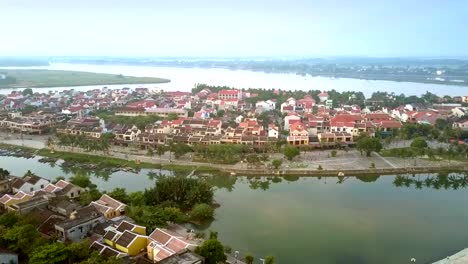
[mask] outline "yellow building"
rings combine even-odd
[[[131,231],[134,233],[135,233],[146,236],[146,227],[130,223],[126,221],[122,221],[117,227],[117,231],[122,233],[126,231],[126,230]]]
[[[22,191],[20,191],[14,195],[4,194],[0,199],[0,203],[2,207],[1,209],[4,210],[6,210],[9,206],[20,203],[30,200],[33,196],[32,194],[29,194]]]
[[[125,214],[125,212],[126,204],[123,203],[105,194],[103,194],[99,200],[91,202],[91,206],[92,205],[108,219],[111,219],[118,216]]]
[[[126,253],[131,256],[134,256],[145,250],[147,245],[147,236],[145,236],[126,230],[126,231],[122,233],[115,243],[115,248],[120,251]]]

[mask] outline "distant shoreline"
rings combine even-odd
[[[82,86],[109,85],[123,85],[140,84],[142,85],[153,84],[167,83],[171,81],[168,79],[152,77],[142,77],[126,76],[119,74],[110,74],[75,71],[52,70],[34,69],[4,69],[0,68],[0,72],[3,76],[3,79],[0,79],[0,89],[37,88],[70,87]]]

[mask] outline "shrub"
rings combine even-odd
[[[279,169],[281,167],[282,163],[282,161],[278,159],[276,159],[272,161],[272,164],[275,169]]]
[[[197,204],[193,207],[191,212],[190,214],[192,219],[195,220],[201,221],[208,220],[212,219],[214,216],[214,210],[211,206],[207,204],[201,203],[202,204]]]
[[[337,151],[336,150],[332,150],[331,153],[331,157],[336,157],[337,153]]]
[[[323,170],[323,167],[320,165],[319,164],[317,170]]]
[[[422,137],[418,137],[414,139],[411,144],[411,147],[420,149],[427,148],[428,146],[427,142]]]

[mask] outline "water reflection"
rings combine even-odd
[[[358,176],[346,176],[310,177],[288,176],[271,176],[267,177],[253,176],[237,176],[221,175],[203,176],[208,182],[217,188],[232,192],[235,188],[236,183],[243,183],[253,190],[258,190],[267,191],[273,184],[294,182],[301,179],[310,178],[315,179],[325,184],[345,184],[351,179],[356,179],[363,183],[375,183],[382,177],[390,177],[393,179],[392,183],[394,187],[403,187],[408,188],[413,187],[417,189],[427,188],[438,189],[451,189],[455,190],[468,187],[468,172],[464,173],[450,173],[428,174],[403,175],[387,176],[372,175]]]
[[[422,175],[420,174],[408,176],[409,175],[398,175],[394,178],[393,185],[397,187],[404,187],[408,188],[413,187],[417,189],[429,188],[438,190],[443,189],[447,190],[449,189],[456,190],[468,187],[468,171],[463,174],[458,174],[440,173],[436,175]]]

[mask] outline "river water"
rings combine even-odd
[[[68,70],[127,75],[136,76],[160,77],[170,79],[171,83],[148,85],[143,85],[146,87],[156,87],[161,88],[167,91],[189,91],[198,83],[203,83],[211,85],[223,85],[238,88],[278,88],[286,90],[329,90],[334,89],[338,91],[362,91],[366,96],[370,96],[374,91],[382,91],[393,92],[397,94],[414,95],[421,95],[427,91],[441,96],[446,95],[455,96],[468,95],[468,86],[444,85],[403,82],[363,80],[346,78],[312,77],[286,73],[267,73],[242,70],[192,68],[160,67],[116,65],[103,65],[69,64],[60,63],[48,66],[40,67],[24,67],[21,69],[35,69]],[[98,88],[102,88],[102,86],[81,86],[73,88],[82,91]],[[67,87],[54,87],[52,88],[41,88],[41,91],[58,91],[71,88]],[[111,85],[107,87],[121,88],[122,87],[138,87],[141,85]],[[16,89],[0,89],[0,94],[6,94]]]
[[[446,177],[437,178],[437,175],[424,174],[420,175],[400,177],[393,176],[371,177],[326,177],[322,178],[290,177],[281,178],[267,177],[243,177],[217,176],[208,179],[216,186],[215,199],[222,206],[216,210],[215,220],[199,229],[218,231],[222,242],[243,254],[252,253],[258,258],[267,255],[274,255],[280,264],[308,264],[312,263],[329,264],[341,263],[346,264],[378,264],[408,263],[411,258],[416,258],[418,263],[430,263],[468,246],[468,211],[465,207],[468,203],[467,180],[468,176],[452,175],[450,181],[445,181]],[[89,172],[93,181],[101,190],[110,190],[116,187],[123,187],[130,191],[143,190],[153,185],[153,181],[148,177],[149,170],[143,170],[138,174],[123,172],[97,176]],[[0,157],[0,166],[15,175],[23,175],[28,169],[45,178],[53,179],[60,175],[71,176],[72,172],[62,170],[59,165],[52,166],[38,162],[38,158],[29,159],[12,157]]]

